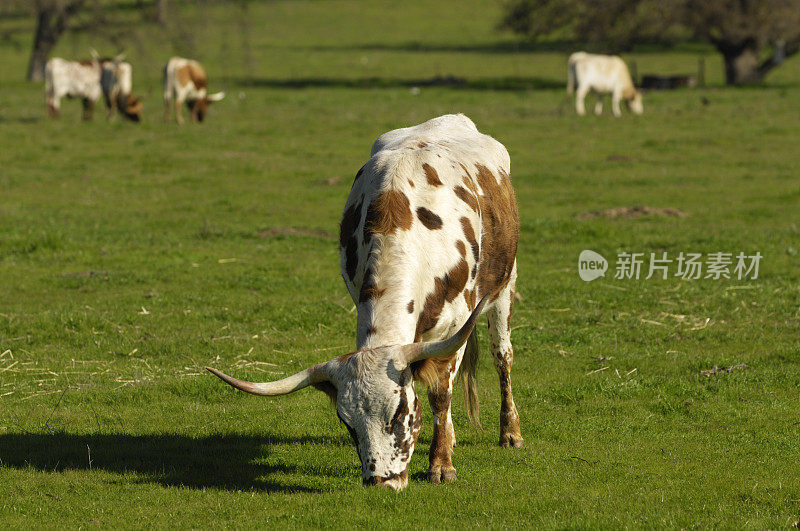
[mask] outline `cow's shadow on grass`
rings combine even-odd
[[[313,469],[289,465],[263,463],[272,445],[331,444],[331,438],[266,436],[230,435],[216,435],[196,438],[177,434],[151,435],[97,434],[81,435],[55,432],[47,434],[0,434],[0,467],[31,468],[45,472],[59,472],[67,470],[100,470],[118,473],[135,473],[137,481],[159,483],[165,486],[292,492],[314,492],[318,490],[304,485],[295,484],[292,475],[316,475]]]

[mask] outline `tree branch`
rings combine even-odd
[[[770,71],[784,62],[788,58],[800,52],[800,39],[785,44],[782,56],[780,59],[776,57],[775,53],[758,65],[757,70],[762,77]]]

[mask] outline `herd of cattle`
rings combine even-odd
[[[64,97],[81,99],[83,104],[83,120],[91,120],[94,104],[103,95],[108,111],[108,119],[112,118],[115,110],[134,122],[140,122],[142,114],[142,101],[132,95],[132,67],[121,54],[113,58],[102,58],[92,49],[92,59],[80,61],[69,61],[59,58],[51,58],[45,66],[45,92],[46,108],[49,116],[56,118],[60,116],[60,100]],[[221,100],[225,92],[207,94],[207,76],[203,67],[196,61],[173,56],[166,64],[163,75],[163,94],[165,105],[165,120],[169,120],[170,113],[173,107],[177,123],[183,123],[181,108],[185,102],[189,110],[192,121],[203,122],[209,104]]]
[[[142,118],[142,99],[132,96],[132,67],[120,55],[113,58],[102,58],[92,49],[92,59],[80,61],[68,61],[58,58],[49,59],[45,71],[46,108],[49,116],[56,118],[60,115],[60,101],[62,97],[79,98],[83,103],[83,120],[91,119],[95,102],[103,95],[107,107],[109,120],[118,111],[125,117],[137,123]],[[634,114],[641,114],[643,110],[641,93],[636,90],[627,67],[620,57],[576,52],[569,57],[567,68],[567,95],[575,94],[576,111],[580,116],[585,114],[585,98],[590,93],[596,94],[598,98],[595,106],[595,114],[602,114],[603,99],[606,94],[611,94],[613,116],[621,117],[620,102],[624,102]],[[164,120],[168,121],[173,110],[177,123],[183,123],[181,108],[186,103],[192,121],[203,122],[208,105],[224,98],[224,92],[207,94],[207,76],[203,67],[195,60],[173,57],[165,65],[163,75],[163,94],[165,105]]]
[[[275,382],[253,383],[234,378],[212,368],[207,369],[233,387],[258,395],[283,395],[311,386],[326,393],[335,404],[337,414],[353,439],[361,462],[363,483],[400,490],[407,486],[409,462],[421,428],[421,408],[413,382],[424,382],[433,414],[433,434],[429,457],[429,479],[436,484],[457,479],[452,459],[455,440],[450,404],[457,372],[461,369],[469,418],[477,423],[476,372],[478,351],[475,324],[480,315],[487,314],[492,354],[501,389],[500,447],[522,447],[523,439],[510,381],[513,352],[510,335],[517,272],[516,259],[519,231],[518,209],[510,178],[510,157],[502,143],[480,132],[470,119],[460,114],[440,116],[418,125],[389,131],[374,141],[369,159],[356,175],[340,223],[340,271],[357,310],[356,351],[342,355]],[[55,117],[62,95],[83,98],[86,117],[101,94],[111,115],[115,109],[135,121],[141,118],[141,102],[131,95],[131,67],[120,58],[100,59],[95,53],[91,61],[72,63],[55,58],[47,63],[47,109]],[[625,101],[633,112],[642,113],[641,99],[621,58],[577,53],[568,58],[569,92],[577,91],[576,110],[583,115],[585,95],[611,93],[613,115],[620,116],[619,102]],[[175,57],[164,68],[165,119],[174,106],[177,122],[183,122],[179,111],[184,101],[189,106],[192,120],[202,121],[208,104],[223,98],[223,93],[208,95],[206,73],[198,62]],[[594,110],[601,113],[601,101]]]

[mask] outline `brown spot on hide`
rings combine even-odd
[[[376,466],[375,463],[371,463],[369,469],[370,467],[370,471],[374,472],[376,470]]]
[[[410,187],[414,188],[415,186],[414,182],[410,179],[408,179],[408,184],[409,182]]]
[[[462,226],[462,230],[468,243],[470,244],[474,258],[476,263],[480,260],[480,250],[475,234],[474,230],[470,221],[467,217],[461,217],[460,220]]]
[[[508,283],[515,262],[519,231],[517,204],[511,183],[507,176],[501,177],[500,182],[490,170],[482,165],[476,163],[477,180],[483,192],[479,199],[482,214],[481,257],[477,281],[479,291],[478,296],[482,297],[488,294],[495,294]]]
[[[434,279],[434,290],[426,297],[425,302],[417,323],[414,342],[418,342],[424,333],[433,328],[437,323],[445,302],[452,302],[463,290],[467,282],[469,269],[466,261],[463,257],[455,266],[442,277]]]
[[[428,184],[435,186],[440,186],[443,184],[439,178],[438,173],[435,168],[426,163],[423,163],[422,167],[425,173]]]
[[[463,241],[461,240],[457,240],[455,245],[459,253],[462,257],[466,257],[466,247]]]
[[[475,309],[476,303],[476,291],[467,289],[468,290],[464,290],[463,295],[468,308],[471,311]]]
[[[345,271],[352,282],[354,279],[358,262],[358,244],[356,236],[356,232],[360,219],[360,212],[363,204],[360,202],[356,204],[353,204],[345,210],[340,226],[340,248],[344,250],[345,258]]]
[[[426,147],[429,145],[425,142],[419,142],[417,145],[417,147],[421,149]]]
[[[374,278],[374,274],[372,268],[368,268],[366,271],[363,279],[359,296],[359,303],[363,303],[372,300],[376,300],[384,294],[385,289],[378,289],[377,285]]]
[[[367,218],[365,222],[365,231],[368,230],[373,234],[383,234],[381,235],[393,234],[398,230],[407,230],[412,227],[413,218],[408,197],[404,193],[394,190],[388,190],[381,193],[368,207]]]
[[[191,82],[199,90],[207,87],[207,77],[204,68],[196,63],[188,63],[176,71],[177,82],[183,87],[185,87]]]
[[[417,216],[424,226],[430,230],[436,230],[441,229],[443,223],[441,218],[437,215],[431,211],[424,207],[419,207],[417,210]]]
[[[457,265],[446,274],[443,281],[446,287],[445,298],[448,302],[452,302],[463,290],[468,279],[469,272],[469,268],[466,260],[462,258]]]
[[[429,389],[437,389],[440,384],[441,374],[449,370],[451,363],[451,358],[455,358],[455,353],[452,356],[444,358],[430,358],[412,363],[411,367],[413,376],[415,380],[423,382]]]
[[[377,332],[376,326],[370,325],[367,330],[367,336],[376,334]]]
[[[467,191],[466,189],[459,185],[455,187],[454,191],[457,197],[463,201],[474,211],[478,212],[478,202],[474,195]]]
[[[414,309],[414,300],[410,300],[407,306],[407,310],[409,314],[413,313]]]

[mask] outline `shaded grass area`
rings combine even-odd
[[[412,3],[385,22],[386,4],[340,1],[249,3],[246,13],[213,6],[185,13],[184,25],[213,13],[218,23],[197,25],[194,50],[207,66],[212,90],[227,88],[230,96],[212,108],[202,128],[161,124],[159,67],[180,47],[142,25],[140,44],[131,47],[135,86],[146,95],[145,121],[138,127],[122,121],[78,123],[79,104],[65,101],[62,121],[45,121],[41,88],[18,81],[27,58],[6,41],[0,43],[0,81],[0,292],[0,484],[7,495],[0,502],[0,519],[6,526],[41,525],[242,526],[521,527],[712,527],[785,528],[800,518],[798,411],[800,380],[800,231],[797,138],[798,62],[789,60],[761,88],[723,89],[712,56],[706,61],[711,88],[645,94],[645,116],[577,118],[563,93],[565,53],[517,47],[492,29],[495,6]],[[527,447],[515,452],[496,448],[500,402],[485,327],[481,327],[480,396],[484,431],[474,432],[466,422],[459,390],[454,399],[457,483],[436,487],[425,482],[432,421],[427,408],[406,491],[400,494],[362,488],[357,455],[323,395],[310,390],[271,400],[238,394],[201,370],[207,364],[255,381],[275,379],[353,349],[355,312],[338,273],[337,224],[353,177],[378,134],[449,112],[463,112],[509,148],[521,219],[518,287],[523,299],[515,304],[513,385]],[[677,253],[761,252],[764,257],[757,280],[615,280],[613,262],[619,252]],[[703,49],[633,53],[640,71],[690,72]],[[611,261],[606,277],[587,284],[577,276],[577,256],[591,248]],[[637,207],[650,215],[590,218],[585,213]],[[81,55],[89,43],[81,37],[61,43],[59,55]],[[483,17],[447,17],[454,9],[484,13]],[[678,208],[686,217],[652,215]],[[250,50],[231,56],[246,39]]]

